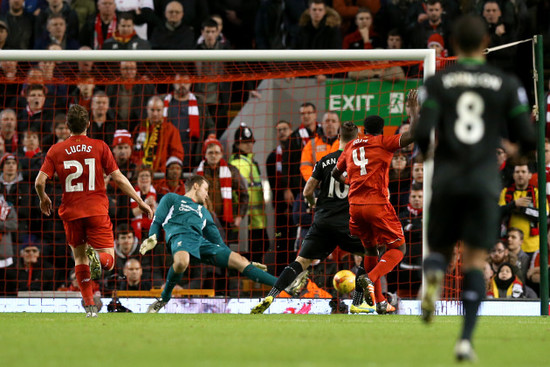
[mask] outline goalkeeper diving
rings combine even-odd
[[[170,268],[167,276],[166,283],[160,298],[148,307],[147,313],[156,313],[166,305],[170,299],[173,289],[182,278],[184,272],[190,264],[201,263],[226,268],[235,269],[253,281],[273,286],[278,279],[265,271],[267,266],[257,263],[252,263],[239,254],[233,251],[225,244],[211,215],[204,206],[208,197],[209,182],[202,176],[196,175],[185,181],[186,194],[183,196],[172,193],[163,196],[155,213],[154,219],[149,231],[149,237],[141,243],[140,251],[142,255],[151,250],[156,246],[161,226],[165,232],[166,245],[170,246],[173,258],[173,264]]]

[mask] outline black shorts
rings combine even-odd
[[[299,256],[308,259],[325,259],[338,247],[343,250],[358,255],[364,255],[365,250],[360,239],[356,237],[351,237],[349,230],[349,225],[339,226],[329,225],[327,222],[319,223],[314,222],[310,228],[302,244],[299,254]]]
[[[490,195],[477,194],[459,195],[448,193],[434,193],[430,204],[428,228],[428,240],[430,249],[434,250],[447,248],[453,246],[457,241],[462,240],[470,247],[490,250],[494,245],[498,237],[500,213],[497,198]]]

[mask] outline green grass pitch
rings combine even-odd
[[[167,314],[100,314],[97,319],[86,319],[84,314],[0,314],[0,358],[2,366],[95,366],[258,366],[446,366],[455,364],[452,352],[461,321],[460,317],[437,317],[432,325],[423,325],[417,316],[297,315]],[[550,319],[541,317],[481,317],[475,337],[475,345],[479,359],[478,366],[550,366]]]

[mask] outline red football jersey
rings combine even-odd
[[[51,180],[56,172],[63,187],[62,203],[59,208],[59,214],[62,220],[69,221],[81,218],[108,214],[108,200],[103,175],[104,171],[107,175],[119,169],[108,145],[104,141],[93,139],[83,135],[69,137],[70,138],[51,147],[46,156],[40,171],[44,172]]]
[[[337,163],[337,168],[342,172],[346,171],[350,187],[348,196],[350,204],[384,204],[389,202],[388,195],[388,174],[394,152],[400,148],[400,142],[401,134],[389,136],[379,135],[375,136],[367,135],[363,138],[357,139],[347,144]]]

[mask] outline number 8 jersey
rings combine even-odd
[[[65,221],[70,221],[82,218],[108,214],[108,200],[103,175],[104,171],[108,176],[119,168],[107,144],[103,141],[90,138],[84,135],[70,136],[65,142],[57,143],[49,149],[40,171],[47,175],[51,180],[56,172],[63,187],[62,203],[59,208],[60,218]]]
[[[350,142],[346,146],[337,163],[337,168],[342,172],[346,171],[350,187],[349,192],[349,203],[354,205],[375,204],[384,204],[389,203],[388,184],[389,181],[388,174],[394,152],[400,148],[400,142],[401,134],[389,136],[379,135],[368,135]]]

